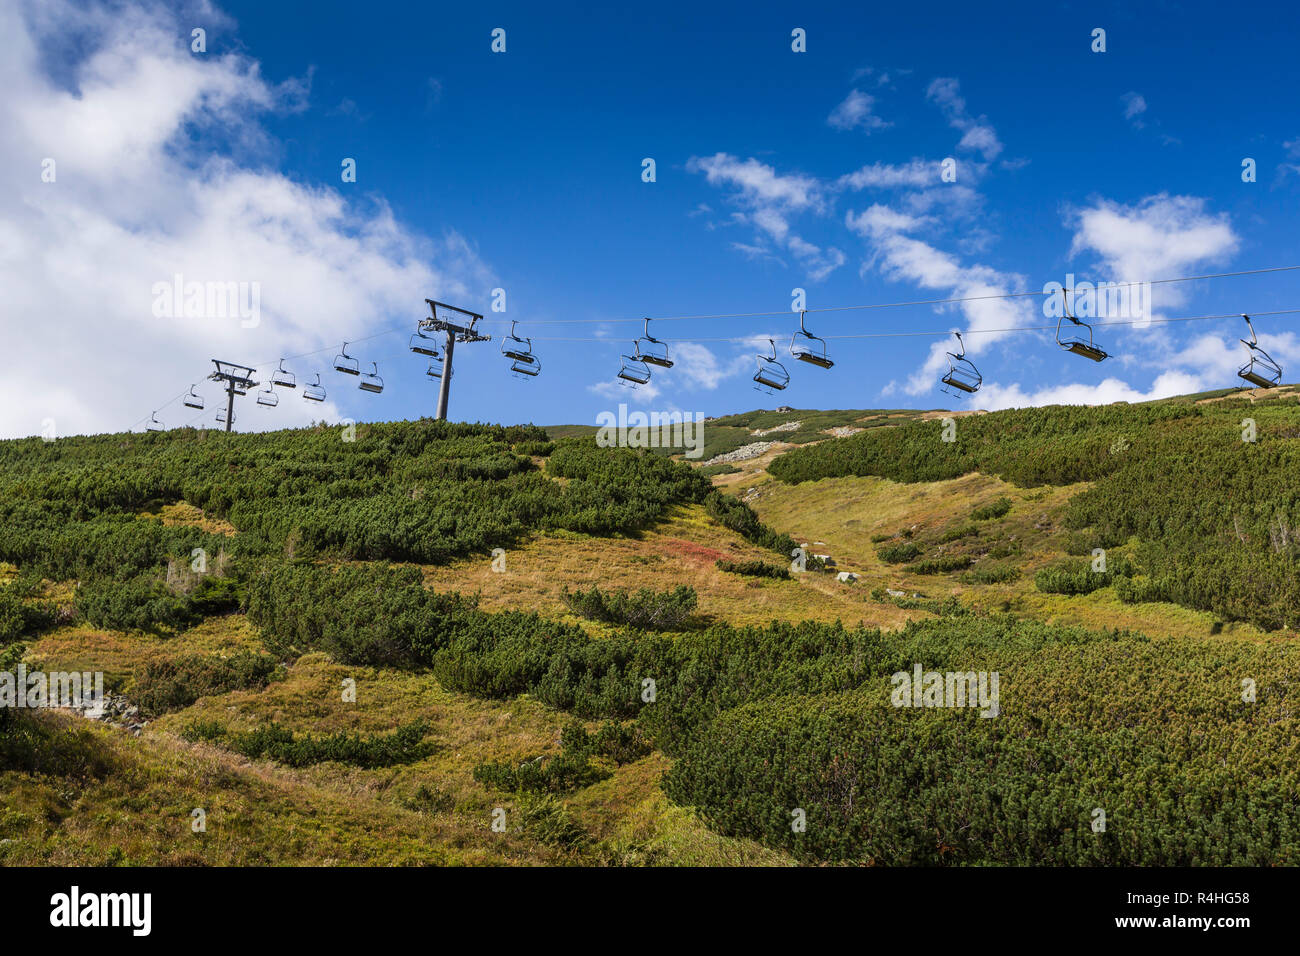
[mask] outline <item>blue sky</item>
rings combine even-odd
[[[0,264],[12,293],[4,325],[21,332],[20,377],[6,385],[4,434],[35,434],[49,418],[64,432],[125,429],[200,378],[211,355],[250,363],[323,350],[288,363],[303,378],[320,371],[331,400],[320,409],[289,395],[276,410],[240,408],[239,428],[298,425],[317,415],[372,420],[431,414],[435,391],[394,326],[414,326],[427,295],[486,312],[494,339],[513,318],[542,355],[543,375],[525,383],[509,376],[495,342],[459,349],[452,419],[584,423],[616,405],[720,414],[781,403],[802,407],[953,406],[935,387],[950,338],[838,338],[869,333],[962,330],[987,384],[970,406],[1129,400],[1234,384],[1240,320],[1097,329],[1113,358],[1099,366],[1060,351],[1045,333],[987,331],[1045,324],[1039,298],[819,313],[816,309],[1035,290],[1050,282],[1152,279],[1300,264],[1293,225],[1300,178],[1300,124],[1294,114],[1293,12],[1275,5],[1151,4],[1001,4],[995,13],[969,5],[672,5],[558,12],[533,5],[366,4],[16,5],[4,0],[6,81],[18,94],[0,133],[19,185],[3,203]],[[1300,274],[1284,273],[1157,286],[1156,318],[1295,308]],[[149,290],[176,273],[202,281],[259,283],[261,316],[251,329],[222,318],[151,315]],[[836,367],[828,372],[788,359],[792,386],[775,398],[752,391],[754,341],[790,345],[792,289],[806,289],[809,326],[827,338]],[[772,315],[653,323],[679,362],[636,392],[613,384],[620,354],[640,330],[636,317],[776,312]],[[349,351],[378,363],[389,387],[376,398],[328,367],[341,340],[366,338]],[[1284,365],[1300,358],[1293,315],[1259,319],[1261,339]],[[173,402],[158,414],[169,425],[204,420]],[[42,160],[58,159],[58,182],[39,181]],[[492,288],[505,289],[507,312],[490,313]],[[343,158],[356,159],[356,183],[340,181]],[[190,50],[191,28],[206,29],[206,51]],[[493,28],[506,30],[506,52],[491,52]],[[806,30],[806,52],[792,52],[792,29]],[[1244,158],[1255,159],[1257,182],[1242,182]],[[656,160],[656,182],[641,181],[645,157]],[[1094,28],[1106,30],[1106,52],[1092,52]],[[955,160],[956,182],[941,181],[943,160]]]

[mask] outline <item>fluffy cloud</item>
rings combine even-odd
[[[882,271],[891,278],[912,283],[926,289],[943,290],[945,298],[966,298],[970,300],[956,304],[966,320],[967,350],[972,356],[1011,334],[1012,329],[1031,324],[1034,316],[1031,304],[1023,299],[990,298],[1019,290],[1025,284],[1023,277],[1002,273],[984,265],[963,265],[956,257],[906,233],[922,225],[923,221],[877,204],[857,216],[850,211],[846,218],[848,227],[867,240]],[[932,344],[927,361],[909,378],[904,387],[907,394],[918,395],[933,389],[936,377],[947,367],[946,352],[954,347],[956,341],[945,339]]]
[[[860,128],[869,133],[873,130],[887,128],[892,125],[874,113],[875,97],[855,89],[834,109],[827,119],[827,123],[834,128],[845,130]]]
[[[790,225],[792,217],[804,213],[823,214],[827,209],[826,190],[816,178],[797,174],[779,174],[774,168],[751,157],[743,161],[734,156],[721,152],[709,157],[692,157],[687,164],[688,172],[703,173],[709,185],[734,189],[732,200],[742,209],[734,215],[734,221],[750,225],[756,229],[759,241],[755,244],[738,244],[750,256],[770,254],[774,248],[788,251],[796,258],[812,280],[819,281],[845,262],[842,251],[832,247],[824,250],[794,233]]]
[[[934,160],[925,160],[917,158],[905,164],[894,165],[877,162],[869,166],[865,166],[854,172],[840,177],[836,184],[841,188],[860,190],[868,188],[897,188],[902,187],[925,188],[941,182],[941,162]]]
[[[960,86],[956,78],[935,78],[927,89],[926,97],[938,106],[951,126],[963,133],[958,147],[981,153],[986,161],[991,161],[1001,153],[1003,147],[994,129],[984,116],[974,117],[968,112],[966,102],[960,94]]]
[[[1144,97],[1137,93],[1129,91],[1121,96],[1121,102],[1123,106],[1123,116],[1135,129],[1142,129],[1146,123],[1139,117],[1147,111],[1147,104]]]
[[[1238,248],[1240,241],[1226,214],[1212,214],[1206,211],[1206,199],[1190,196],[1173,196],[1163,193],[1147,197],[1132,206],[1101,199],[1089,206],[1069,212],[1066,219],[1076,227],[1070,253],[1093,252],[1101,257],[1110,281],[1129,281],[1176,277],[1202,266],[1226,261]],[[1185,294],[1176,283],[1153,288],[1154,308],[1175,306],[1185,301]]]
[[[2,321],[10,347],[6,375],[0,378],[0,436],[32,434],[51,418],[58,435],[125,428],[211,369],[211,356],[275,367],[275,356],[323,350],[295,365],[301,381],[320,368],[332,399],[345,395],[327,363],[343,339],[409,320],[427,289],[476,298],[492,279],[468,243],[454,232],[434,241],[405,229],[380,200],[354,205],[331,186],[306,184],[229,158],[233,154],[263,159],[274,150],[259,120],[270,111],[302,108],[305,82],[269,83],[254,61],[240,55],[190,54],[187,25],[165,6],[105,7],[52,3],[36,7],[0,6],[0,153],[17,159],[10,188],[0,194],[0,280],[9,306]],[[159,317],[153,289],[180,274],[186,282],[259,284],[260,322],[218,317]],[[350,402],[375,417],[400,417],[390,393],[363,407],[354,397],[317,407],[287,395],[273,413],[241,403],[238,427],[283,427],[348,412]],[[368,343],[360,355],[368,361],[403,351],[396,338]],[[171,426],[198,417],[175,402],[158,416]],[[54,160],[55,181],[41,181],[45,159]],[[65,34],[76,23],[75,43]]]

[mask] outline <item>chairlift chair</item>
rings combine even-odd
[[[266,407],[276,407],[279,401],[279,397],[274,391],[274,385],[269,385],[266,389],[258,392],[256,400],[256,404]]]
[[[156,412],[151,413],[151,418],[146,427],[148,431],[162,431],[166,429],[164,423],[157,419]]]
[[[769,339],[771,355],[756,354],[757,364],[757,369],[753,377],[757,390],[766,391],[769,395],[774,390],[784,390],[789,382],[789,374],[784,365],[776,359],[774,340]]]
[[[408,347],[411,352],[438,359],[440,353],[433,338],[427,335],[421,330],[417,329],[416,333],[410,337]]]
[[[501,355],[518,363],[532,364],[536,362],[536,356],[532,349],[530,338],[520,338],[515,333],[516,321],[512,320],[511,332],[502,340]]]
[[[226,411],[223,407],[217,411],[215,418],[219,424],[224,424],[227,422]],[[236,419],[233,412],[230,417],[230,423],[233,424]]]
[[[360,375],[359,363],[357,359],[351,356],[347,355],[346,350],[347,342],[344,342],[341,353],[334,358],[334,367],[336,371],[355,376]]]
[[[539,374],[541,369],[540,363],[535,357],[531,363],[527,363],[517,360],[511,363],[511,372],[518,377],[524,377],[531,378],[535,377]]]
[[[1282,367],[1258,344],[1256,334],[1249,316],[1243,314],[1242,317],[1246,322],[1251,332],[1251,340],[1240,340],[1248,349],[1249,358],[1247,363],[1238,370],[1239,377],[1259,388],[1273,388],[1280,384],[1282,376]]]
[[[800,311],[800,328],[792,334],[790,349],[791,354],[798,359],[825,369],[831,368],[834,363],[828,356],[825,340],[806,330],[805,323],[805,311]]]
[[[644,320],[643,337],[636,342],[634,356],[639,361],[664,368],[672,368],[674,363],[668,356],[666,344],[650,335],[648,329],[649,317]]]
[[[1056,333],[1056,341],[1065,350],[1099,363],[1109,357],[1108,353],[1094,343],[1092,326],[1071,315],[1068,300],[1068,290],[1063,290],[1065,301],[1062,317],[1058,321]],[[1088,334],[1087,342],[1080,337],[1061,339],[1061,327],[1064,319],[1069,319],[1074,325],[1087,330]]]
[[[959,352],[947,352],[949,363],[949,371],[941,378],[942,384],[969,394],[977,392],[982,384],[982,376],[977,369],[965,356],[964,342],[959,332],[954,332],[959,344]]]
[[[440,356],[435,356],[434,361],[430,362],[426,371],[426,376],[432,380],[441,379],[444,371],[445,364],[443,360]]]
[[[279,387],[292,389],[296,387],[296,376],[291,372],[285,369],[283,365],[283,359],[281,359],[277,370],[272,373],[272,384]]]
[[[372,372],[363,375],[359,384],[359,389],[374,393],[379,393],[383,391],[384,385],[383,380],[379,375],[377,369],[377,363],[372,363]]]
[[[633,355],[621,355],[621,366],[617,377],[631,384],[631,388],[647,384],[651,377],[651,372],[646,363],[646,357],[638,350],[639,343],[634,342]]]
[[[325,400],[326,396],[326,390],[320,383],[320,375],[316,372],[316,379],[314,383],[305,384],[303,391],[303,398],[308,401],[321,402]]]
[[[199,410],[205,409],[204,400],[202,396],[198,395],[195,391],[196,386],[192,385],[189,393],[184,399],[183,404],[187,407]]]

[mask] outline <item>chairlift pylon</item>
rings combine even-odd
[[[1281,367],[1258,343],[1256,334],[1249,315],[1241,314],[1251,331],[1251,340],[1239,339],[1248,349],[1249,359],[1238,371],[1238,376],[1260,388],[1273,388],[1280,384],[1283,372]]]
[[[279,402],[279,397],[274,391],[274,384],[269,384],[265,390],[260,390],[257,395],[256,402],[257,405],[267,407],[277,407]]]
[[[320,383],[320,374],[316,373],[315,383],[304,384],[303,395],[304,400],[319,402],[325,401],[326,395],[326,390]]]
[[[833,368],[834,362],[828,357],[826,343],[823,339],[806,330],[805,323],[805,311],[800,310],[800,327],[792,335],[790,349],[791,354],[797,359],[825,369]],[[800,336],[804,337],[801,342]]]
[[[764,391],[770,394],[774,390],[784,390],[789,382],[789,374],[783,364],[777,361],[774,340],[769,339],[771,355],[756,354],[757,368],[753,378],[757,390]]]
[[[359,384],[359,389],[374,393],[379,393],[383,391],[384,385],[383,379],[379,375],[377,369],[377,363],[372,362],[372,372],[363,375]]]
[[[1069,308],[1068,291],[1063,289],[1064,301],[1063,315],[1058,320],[1058,324],[1056,332],[1056,342],[1065,350],[1099,363],[1109,357],[1108,353],[1094,343],[1092,326],[1073,316]],[[1061,325],[1065,319],[1069,319],[1075,326],[1087,329],[1088,337],[1086,342],[1081,338],[1077,337],[1063,340],[1061,336]]]
[[[639,342],[634,342],[633,355],[621,355],[621,366],[617,377],[629,383],[631,387],[635,387],[647,384],[651,377],[651,372],[646,363],[646,357],[639,351]]]
[[[184,399],[183,404],[187,407],[199,410],[203,410],[205,406],[203,397],[199,395],[195,392],[195,385],[192,385],[189,393]]]
[[[635,344],[634,358],[645,364],[646,363],[667,369],[673,367],[673,361],[669,358],[666,344],[650,335],[648,331],[648,324],[651,318],[645,317],[644,322],[643,336]]]
[[[283,363],[285,359],[281,358],[278,369],[273,372],[272,377],[272,385],[279,387],[292,389],[296,388],[296,376],[291,372],[285,369]]]
[[[334,358],[334,367],[336,371],[355,376],[360,375],[360,369],[358,360],[346,353],[347,342],[344,342],[341,353]]]
[[[959,344],[959,351],[946,353],[948,357],[949,371],[941,379],[943,385],[951,388],[955,388],[967,394],[972,394],[978,391],[982,384],[982,376],[972,362],[965,357],[965,348],[960,332],[954,332]],[[948,393],[956,395],[955,392]]]

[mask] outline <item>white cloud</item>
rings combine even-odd
[[[731,185],[740,189],[743,197],[749,204],[758,207],[768,206],[794,211],[821,208],[823,202],[819,183],[815,178],[796,174],[780,175],[771,167],[752,158],[742,161],[728,154],[720,152],[710,157],[691,157],[686,168],[693,172],[703,172],[711,185]]]
[[[887,128],[892,125],[874,113],[875,97],[854,88],[848,95],[829,115],[827,123],[834,128],[845,130],[860,128],[869,133],[873,130]]]
[[[792,232],[790,223],[791,217],[803,213],[823,214],[828,208],[823,186],[816,178],[797,174],[779,174],[770,166],[751,158],[744,160],[721,152],[709,157],[692,157],[686,165],[689,172],[703,172],[709,184],[737,190],[732,199],[744,210],[733,214],[733,221],[749,225],[757,230],[759,243],[736,245],[749,256],[772,255],[773,248],[786,250],[793,254],[813,281],[820,281],[845,262],[844,254],[836,248],[823,249]]]
[[[854,172],[840,177],[837,181],[837,187],[858,190],[868,188],[892,188],[905,187],[922,188],[941,183],[941,162],[915,158],[906,164],[896,165],[877,162],[869,166],[865,166]]]
[[[1226,214],[1207,213],[1205,199],[1191,196],[1172,196],[1163,193],[1147,197],[1132,206],[1101,199],[1087,207],[1071,211],[1066,218],[1076,226],[1070,253],[1093,252],[1102,258],[1110,281],[1136,281],[1178,277],[1205,265],[1226,261],[1238,248],[1240,241]],[[1177,284],[1165,284],[1152,289],[1154,308],[1175,306],[1185,301],[1185,291]]]
[[[935,78],[927,89],[926,96],[939,107],[952,127],[964,133],[958,145],[963,148],[980,152],[987,162],[997,157],[1003,148],[994,129],[984,116],[974,117],[968,112],[966,102],[960,94],[960,85],[955,78]]]
[[[59,435],[124,428],[209,370],[212,356],[253,363],[330,346],[410,318],[424,289],[473,299],[490,287],[490,276],[469,244],[453,232],[433,242],[401,226],[383,202],[349,203],[337,187],[304,185],[266,168],[273,147],[258,119],[269,110],[301,109],[306,83],[271,84],[255,61],[236,55],[191,55],[188,26],[162,5],[126,7],[53,3],[22,11],[10,3],[0,7],[0,155],[24,158],[0,198],[0,285],[5,289],[6,311],[0,321],[10,345],[6,373],[0,380],[0,435],[32,434],[52,417]],[[153,315],[153,286],[178,274],[187,281],[260,283],[261,323],[243,329],[238,319],[169,319]],[[255,410],[247,398],[237,408],[237,427],[284,427],[340,414],[332,404],[320,407],[286,397],[275,411]],[[333,350],[314,360],[290,364],[304,381],[318,368],[333,398],[347,394],[328,366]],[[404,349],[396,337],[357,350],[365,361]],[[176,405],[158,416],[170,424],[189,420],[190,412]],[[398,417],[384,408],[392,393],[364,406],[378,417]],[[56,182],[41,182],[41,159],[56,161]],[[221,143],[233,144],[250,165],[222,157]],[[76,24],[76,43],[68,43],[67,24]]]
[[[1121,401],[1133,403],[1153,400],[1201,391],[1224,386],[1222,381],[1181,371],[1169,371],[1159,375],[1148,391],[1144,392],[1117,378],[1108,378],[1094,385],[1077,383],[1056,385],[1027,392],[1018,384],[1004,386],[988,382],[971,399],[971,406],[993,410],[997,409],[1062,404],[1101,405]]]
[[[984,265],[964,266],[954,257],[921,240],[904,234],[923,222],[876,204],[857,217],[850,211],[845,223],[866,240],[882,270],[890,278],[913,283],[927,289],[944,290],[946,298],[967,298],[971,300],[955,304],[966,320],[967,350],[972,356],[1012,333],[1008,330],[1032,324],[1033,313],[1029,303],[1022,299],[990,298],[1022,289],[1025,281],[1022,277],[1002,273]],[[923,394],[934,387],[936,378],[947,368],[946,352],[955,347],[955,340],[944,338],[932,344],[927,360],[909,378],[904,388],[909,395]]]
[[[1145,113],[1147,109],[1147,104],[1144,97],[1137,93],[1129,91],[1120,97],[1123,107],[1123,116],[1135,129],[1142,129],[1145,125],[1144,121],[1140,119],[1141,114]]]

